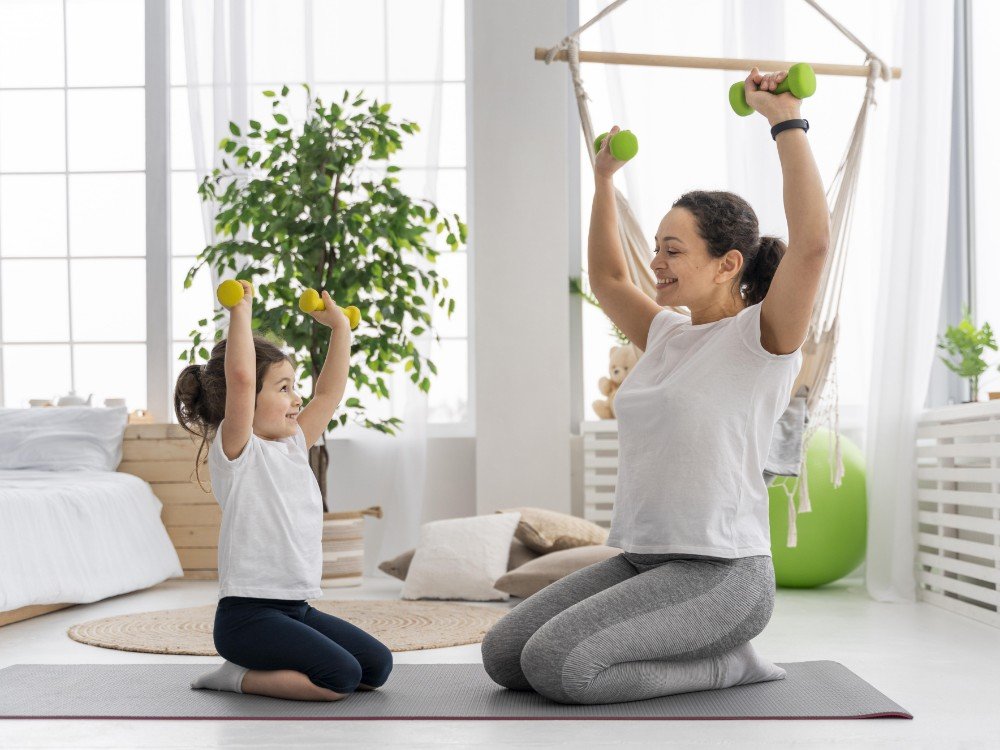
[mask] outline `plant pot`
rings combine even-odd
[[[322,585],[328,587],[348,587],[361,585],[363,578],[364,556],[364,517],[369,515],[380,519],[383,514],[380,506],[373,506],[363,510],[343,512],[329,512],[323,514],[323,529],[322,546],[323,562]]]

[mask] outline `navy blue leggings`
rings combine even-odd
[[[314,684],[341,694],[353,693],[361,684],[375,688],[384,684],[393,668],[392,652],[378,640],[353,624],[315,609],[304,601],[235,597],[225,597],[218,602],[214,625],[214,642],[219,655],[236,665],[255,670],[293,670],[306,674]]]

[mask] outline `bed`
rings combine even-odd
[[[148,483],[138,477],[113,470],[119,463],[127,412],[86,407],[63,407],[40,410],[0,409],[0,625],[79,603],[87,603],[152,586],[169,578],[183,576],[180,561],[161,519],[162,504]],[[28,414],[35,411],[60,412],[48,415]]]

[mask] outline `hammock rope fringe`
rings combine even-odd
[[[841,485],[844,473],[839,431],[839,394],[836,364],[836,349],[839,339],[839,312],[855,201],[870,110],[876,107],[875,86],[877,80],[888,81],[892,79],[892,68],[814,0],[804,0],[864,53],[867,78],[864,96],[843,157],[826,193],[831,215],[831,247],[821,275],[819,292],[803,347],[803,364],[792,389],[794,397],[805,397],[807,418],[802,441],[802,457],[798,477],[784,477],[774,483],[782,487],[788,499],[788,548],[797,546],[796,514],[812,511],[808,490],[806,445],[822,424],[830,427],[833,435],[829,448],[830,479],[835,488]],[[586,92],[580,72],[579,35],[628,1],[614,0],[587,22],[546,51],[544,62],[550,65],[564,49],[571,74],[586,150],[593,168],[596,156],[590,146],[595,138]],[[615,188],[619,233],[631,278],[648,296],[655,298],[655,286],[646,265],[646,242],[639,222],[623,194]],[[671,307],[675,311],[690,315],[687,310]],[[798,509],[793,501],[797,491],[799,496]]]

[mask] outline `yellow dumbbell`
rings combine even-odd
[[[299,307],[301,311],[308,313],[326,309],[321,295],[315,289],[309,288],[304,291],[299,300]],[[339,308],[347,317],[349,321],[351,329],[355,329],[359,324],[361,315],[359,308],[353,306],[349,306],[345,308]]]
[[[243,299],[245,294],[244,289],[240,281],[230,279],[222,282],[217,289],[217,297],[221,304],[228,308],[232,308],[236,305]],[[248,281],[251,288],[250,292],[253,296],[253,287],[252,283]]]

